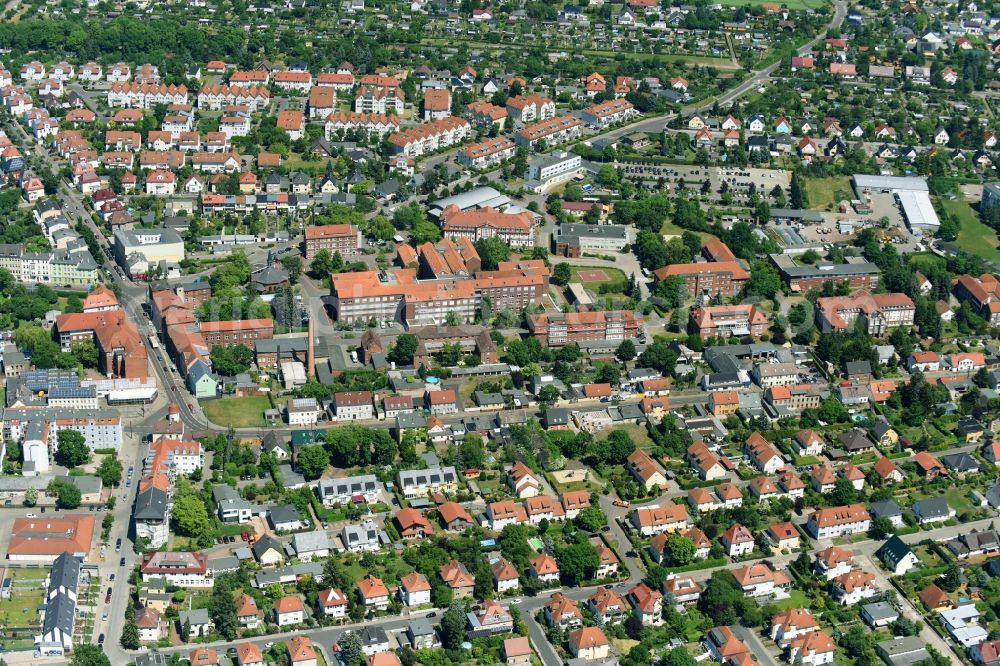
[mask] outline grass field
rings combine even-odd
[[[629,425],[612,427],[595,433],[595,437],[602,439],[606,438],[610,435],[612,431],[619,430],[625,431],[633,442],[639,447],[651,447],[653,443],[648,434],[645,427],[633,424]]]
[[[849,200],[854,198],[852,191],[850,176],[834,176],[826,178],[804,178],[804,184],[809,203],[809,208],[813,210],[833,210],[838,202],[845,199]]]
[[[994,230],[981,222],[977,214],[965,199],[957,199],[953,200],[941,199],[940,204],[944,211],[953,215],[959,220],[961,227],[955,245],[961,249],[986,260],[1000,264],[1000,249],[998,249],[998,237]]]
[[[45,593],[40,584],[36,587],[25,588],[15,586],[10,599],[0,599],[0,624],[5,627],[20,628],[36,627],[38,623],[37,606],[42,603]]]
[[[595,296],[599,296],[603,295],[601,291],[602,286],[609,285],[604,287],[605,290],[611,289],[603,293],[619,294],[623,293],[627,282],[627,278],[624,272],[618,269],[602,267],[571,266],[571,282],[581,282],[586,289],[592,292]],[[604,281],[594,281],[590,282],[580,279],[580,271],[595,271],[597,270],[603,271],[608,279]]]
[[[788,594],[790,594],[789,598],[776,601],[773,605],[777,608],[784,610],[790,608],[805,608],[809,606],[809,599],[805,593],[799,590],[793,590]]]
[[[270,402],[266,396],[250,396],[252,397],[228,398],[201,401],[201,405],[208,419],[217,425],[226,426],[231,425],[235,428],[246,427],[261,427],[266,425],[263,415],[263,411],[270,408]]]
[[[676,236],[681,236],[686,230],[668,220],[663,223],[661,230],[661,235]],[[713,237],[713,235],[705,232],[695,232],[702,240]]]

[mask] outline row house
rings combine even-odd
[[[142,149],[142,140],[141,136],[138,132],[128,131],[107,131],[105,135],[105,150],[128,151],[134,152]]]
[[[627,470],[637,482],[641,484],[647,492],[657,489],[663,492],[667,487],[667,478],[664,469],[647,453],[638,447],[628,457],[625,464]]]
[[[766,388],[764,399],[775,408],[797,413],[805,409],[817,409],[821,401],[821,393],[815,385],[809,384],[801,384],[793,386],[777,386]]]
[[[626,122],[639,114],[633,104],[623,99],[614,99],[592,105],[582,111],[581,118],[588,126],[598,129],[602,129],[615,124]]]
[[[188,97],[187,87],[183,85],[171,85],[147,83],[117,83],[112,85],[107,94],[107,104],[111,107],[127,107],[147,109],[152,108],[160,104],[186,104]]]
[[[397,153],[401,153],[415,158],[428,153],[460,143],[470,134],[470,126],[467,120],[456,117],[447,117],[398,132],[389,136],[388,141],[393,151]]]
[[[561,116],[527,125],[515,136],[515,142],[519,145],[534,149],[540,141],[544,141],[549,147],[578,138],[581,134],[583,123],[580,119],[570,116]]]
[[[695,488],[688,492],[688,504],[699,513],[703,513],[725,508],[732,508],[742,506],[743,502],[743,496],[739,489],[732,483],[727,481],[709,488]]]
[[[471,168],[481,169],[494,166],[515,156],[517,148],[513,141],[505,137],[499,137],[492,139],[488,139],[479,143],[473,144],[460,151],[456,161]]]
[[[182,168],[186,164],[187,158],[185,153],[177,151],[141,151],[139,159],[139,169],[159,169],[174,170]]]
[[[262,87],[266,87],[270,82],[271,78],[270,72],[264,68],[252,70],[240,70],[233,72],[228,81],[229,85],[253,85]]]
[[[46,70],[43,64],[37,61],[31,61],[21,66],[20,73],[21,80],[30,81],[42,81],[46,76]]]
[[[355,96],[354,111],[358,113],[377,113],[382,114],[393,112],[400,116],[403,112],[405,94],[398,87],[388,86],[361,85],[358,89]]]
[[[192,168],[196,171],[201,171],[207,173],[230,173],[240,170],[240,156],[234,153],[204,152],[194,153],[191,158]]]
[[[61,80],[54,78],[46,78],[39,83],[37,87],[37,92],[40,97],[50,97],[61,98],[64,94],[65,88]]]
[[[726,466],[720,460],[707,446],[704,442],[700,441],[691,445],[686,452],[686,457],[689,463],[698,475],[700,480],[705,481],[711,481],[720,479],[725,477],[727,472]]]
[[[49,137],[57,135],[59,130],[58,120],[51,117],[45,109],[33,109],[26,114],[25,121],[31,130],[36,139],[43,140]]]
[[[51,67],[48,73],[48,77],[56,79],[62,82],[75,78],[75,70],[74,66],[64,61],[61,61]]]
[[[685,505],[673,504],[668,504],[664,506],[648,506],[634,509],[628,518],[633,526],[641,535],[648,537],[666,533],[682,532],[690,527],[690,520]]]
[[[319,74],[316,79],[315,87],[328,87],[340,92],[348,92],[354,89],[355,82],[355,78],[353,74],[349,72],[325,72]]]
[[[759,432],[753,432],[747,440],[744,446],[744,453],[748,458],[752,466],[764,474],[772,474],[784,466],[784,460],[773,445],[761,436]]]
[[[313,79],[311,74],[307,71],[293,71],[287,70],[276,73],[273,80],[274,86],[283,90],[299,92],[305,94],[309,93],[313,86]]]
[[[198,105],[200,109],[217,110],[223,109],[223,107],[235,105],[247,107],[247,111],[251,113],[262,111],[270,102],[271,94],[267,87],[235,85],[216,84],[202,87],[198,95]]]
[[[188,132],[192,131],[193,125],[193,116],[190,114],[169,114],[164,117],[161,127],[163,131],[169,132],[174,139],[179,138],[180,134],[184,132]]]
[[[347,132],[359,130],[367,134],[369,138],[376,137],[380,139],[388,135],[399,131],[400,125],[397,117],[381,113],[349,113],[339,112],[326,116],[325,129],[325,135],[328,140],[333,139],[338,132]]]

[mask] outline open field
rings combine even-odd
[[[648,434],[645,427],[633,424],[621,426],[615,426],[595,433],[595,438],[604,439],[610,436],[611,432],[617,430],[625,431],[637,447],[651,447],[653,443]]]
[[[803,178],[804,186],[808,199],[810,210],[834,210],[838,202],[844,199],[850,200],[854,198],[850,177],[846,176],[835,176],[826,178]]]
[[[571,266],[571,282],[579,282],[596,296],[601,296],[600,290],[603,284],[606,290],[611,289],[606,293],[623,294],[627,279],[623,271],[612,268],[604,268],[596,269],[588,267]]]
[[[261,427],[266,426],[263,415],[263,411],[270,408],[270,402],[266,396],[250,396],[252,397],[228,398],[201,401],[201,405],[208,419],[219,426],[245,427]]]
[[[998,249],[998,237],[994,230],[981,222],[977,214],[964,199],[947,200],[942,198],[939,203],[944,211],[955,216],[960,224],[960,231],[957,239],[954,243],[958,248],[989,261],[1000,264],[1000,249]]]

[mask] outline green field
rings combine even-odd
[[[845,199],[850,200],[854,198],[850,176],[834,176],[826,178],[804,178],[804,188],[808,198],[809,209],[826,211],[834,210],[838,202]]]
[[[37,606],[42,603],[44,596],[41,584],[36,587],[24,588],[17,588],[16,583],[10,599],[0,599],[0,625],[13,628],[33,628],[38,626]]]
[[[955,244],[958,248],[989,261],[1000,263],[1000,249],[998,249],[998,237],[994,230],[981,222],[977,214],[963,198],[954,200],[940,199],[940,206],[944,211],[953,215],[959,220],[961,226],[959,234]]]
[[[602,285],[611,285],[611,287],[604,287],[611,290],[603,293],[618,294],[623,294],[627,282],[627,278],[624,272],[618,269],[605,267],[571,266],[571,282],[581,282],[585,288],[599,298],[602,294],[601,289]],[[580,271],[590,271],[593,270],[599,270],[604,272],[609,280],[589,282],[580,279],[579,275]]]
[[[263,414],[264,410],[271,408],[267,396],[250,396],[252,397],[228,398],[201,401],[201,405],[208,419],[219,426],[231,426],[235,428],[248,427],[262,427],[266,425]]]

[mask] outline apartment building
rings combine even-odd
[[[170,85],[151,83],[114,83],[109,89],[107,95],[107,103],[109,107],[150,109],[160,104],[188,104],[188,88],[184,85]]]
[[[344,257],[348,257],[357,253],[362,245],[362,234],[358,228],[349,224],[333,224],[335,225],[307,226],[304,231],[305,251],[305,259],[310,262],[319,251],[324,249],[333,253],[338,252]]]
[[[880,337],[886,334],[890,329],[901,326],[914,326],[915,305],[907,295],[901,293],[873,294],[866,290],[859,290],[847,296],[839,297],[822,297],[816,300],[816,322],[822,332],[843,332],[848,330],[859,320],[869,335]]]
[[[147,582],[154,578],[161,577],[169,584],[181,587],[212,587],[213,582],[207,567],[207,557],[202,552],[160,552],[143,554],[140,570],[143,582]]]
[[[478,127],[489,128],[496,125],[498,130],[502,131],[506,123],[508,116],[507,110],[503,107],[492,104],[484,100],[479,100],[465,106],[465,117],[469,122]]]
[[[704,339],[715,337],[748,336],[757,338],[766,333],[769,325],[767,315],[754,305],[746,304],[707,306],[694,309],[689,314],[689,331],[697,334]]]
[[[631,103],[623,99],[614,99],[592,105],[582,111],[581,118],[588,126],[597,129],[603,129],[615,124],[625,122],[639,114]]]
[[[584,124],[581,120],[572,116],[560,116],[536,122],[526,126],[515,136],[515,142],[519,145],[534,149],[538,146],[539,140],[544,140],[546,144],[550,146],[574,140],[580,136]]]
[[[469,123],[463,118],[449,116],[398,132],[389,136],[388,141],[392,150],[396,153],[407,155],[414,158],[460,143],[469,136],[471,129]]]
[[[372,113],[385,114],[391,112],[401,116],[404,106],[404,95],[401,89],[395,86],[363,85],[357,89],[355,96],[354,111],[358,113]]]
[[[656,270],[654,274],[658,280],[664,280],[671,276],[678,276],[685,281],[689,298],[704,297],[710,298],[717,295],[723,297],[733,297],[741,293],[749,278],[749,273],[738,263],[733,260],[723,262],[704,262],[669,265]]]
[[[591,340],[614,341],[637,338],[643,324],[632,311],[596,311],[590,312],[546,313],[529,316],[528,327],[531,334],[545,346],[554,347]]]
[[[867,531],[870,526],[870,516],[863,504],[855,504],[843,506],[819,509],[811,514],[806,525],[806,529],[815,539],[833,538]]]
[[[851,289],[874,290],[878,285],[880,270],[876,265],[859,258],[852,258],[845,264],[832,264],[828,262],[822,262],[813,266],[797,264],[790,256],[783,255],[770,255],[770,259],[792,291],[805,293],[813,289],[821,289],[826,282],[837,284],[847,283]]]
[[[93,341],[98,349],[98,364],[101,371],[109,378],[133,378],[145,380],[148,373],[148,361],[145,347],[136,328],[128,319],[122,309],[87,313],[68,313],[59,316],[56,321],[56,329],[63,351],[69,351],[73,343],[84,341]]]
[[[509,117],[518,123],[527,123],[547,120],[555,117],[556,107],[553,101],[541,95],[531,94],[525,96],[521,95],[508,98],[506,104],[506,110]]]
[[[458,162],[466,166],[478,169],[494,166],[515,156],[517,148],[516,144],[506,137],[498,137],[493,139],[489,139],[469,146],[460,151],[457,157]]]
[[[275,87],[285,90],[308,94],[313,86],[313,79],[309,71],[291,70],[277,72],[272,79]]]
[[[270,102],[271,94],[266,86],[220,84],[210,84],[202,87],[198,95],[198,105],[199,109],[220,110],[228,106],[246,106],[248,112],[254,113],[264,110]]]
[[[401,470],[398,474],[399,487],[407,498],[423,497],[438,492],[448,494],[454,493],[457,489],[457,475],[454,467],[448,466],[441,466],[432,468],[416,470]]]
[[[363,131],[370,137],[382,138],[387,135],[398,132],[400,128],[399,120],[395,116],[382,113],[350,113],[338,112],[326,115],[325,135],[328,140],[334,139],[338,132],[342,133],[357,130]]]

